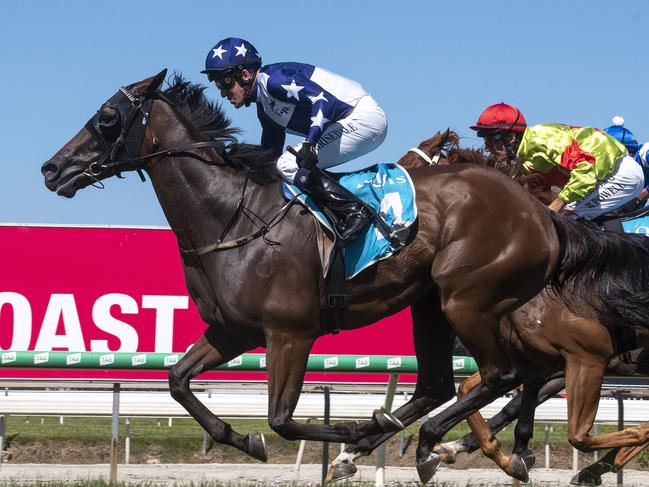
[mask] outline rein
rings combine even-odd
[[[95,125],[95,116],[85,126],[97,141],[105,150],[101,157],[90,165],[84,173],[94,181],[92,185],[102,190],[104,186],[100,179],[107,171],[111,171],[120,178],[122,169],[136,169],[143,183],[145,179],[142,170],[150,160],[162,157],[190,157],[210,165],[226,166],[226,163],[207,159],[191,151],[199,149],[222,147],[221,143],[214,141],[198,142],[175,148],[151,152],[143,156],[133,157],[131,151],[141,151],[146,129],[150,129],[152,136],[152,146],[155,150],[159,145],[159,140],[153,132],[149,124],[149,113],[154,98],[143,95],[137,96],[123,87],[118,90],[131,102],[131,109],[124,119],[119,135],[112,145],[108,144],[101,132]],[[252,211],[244,206],[245,193],[248,185],[249,177],[246,170],[246,178],[236,207],[217,242],[195,249],[185,249],[178,245],[182,255],[200,256],[211,252],[228,250],[240,247],[256,239],[261,237],[267,245],[279,245],[280,244],[266,238],[267,233],[284,219],[290,209],[297,200],[293,199],[284,205],[267,224]],[[242,214],[257,225],[253,217],[264,224],[248,235],[223,242]],[[137,134],[139,140],[134,148],[133,142],[128,140],[128,135],[135,121],[141,113],[143,131]],[[123,148],[128,156],[125,160],[118,157]],[[173,105],[163,94],[157,93],[157,97]]]

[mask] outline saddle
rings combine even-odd
[[[613,213],[602,216],[594,220],[599,227],[604,230],[617,233],[642,233],[649,234],[649,207],[645,206],[624,214]]]

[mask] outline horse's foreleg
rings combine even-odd
[[[511,468],[512,458],[504,453],[500,443],[478,410],[467,417],[466,421],[477,440],[484,455],[489,458],[508,474],[517,477],[518,473]],[[480,374],[476,373],[462,383],[458,391],[458,397],[462,397],[480,384],[481,379]],[[519,480],[526,480],[526,475]],[[433,450],[438,453],[437,449]]]
[[[266,338],[267,346],[267,362],[269,401],[268,417],[271,428],[284,438],[291,440],[306,440],[340,442],[352,442],[371,434],[383,432],[386,420],[378,417],[377,413],[372,420],[359,423],[354,422],[340,423],[332,425],[302,424],[295,422],[292,417],[300,395],[308,358],[314,339],[296,336],[294,332],[289,333],[274,329]]]
[[[480,448],[480,444],[473,433],[471,431],[459,439],[451,442],[441,443],[434,448],[436,452],[444,452],[440,455],[442,461],[446,463],[455,463],[457,455],[464,453],[472,453]],[[504,406],[502,410],[487,421],[488,426],[495,435],[506,426],[518,418],[523,395],[519,394],[514,397]],[[563,370],[547,378],[548,382],[543,385],[537,396],[535,406],[538,406],[561,391],[564,387],[565,383]]]
[[[267,457],[263,436],[259,433],[252,432],[246,436],[241,435],[233,430],[229,424],[221,420],[196,398],[190,389],[190,380],[198,375],[230,360],[251,348],[242,342],[212,328],[208,328],[206,332],[175,366],[169,372],[169,385],[171,396],[178,401],[215,441],[232,446],[262,461],[266,461]]]
[[[411,306],[414,344],[418,367],[417,383],[412,397],[392,414],[406,426],[412,424],[418,419],[449,400],[455,395],[455,388],[451,357],[455,335],[452,330],[444,321],[439,304],[439,299],[436,293],[432,292]],[[357,471],[354,461],[360,457],[368,455],[395,433],[391,432],[371,435],[355,443],[346,445],[345,450],[336,457],[330,466],[326,480],[340,480],[351,476]]]
[[[499,374],[498,380],[489,386],[482,382],[453,404],[437,415],[425,422],[420,429],[419,436],[419,443],[417,449],[417,470],[423,484],[427,483],[432,477],[439,463],[437,455],[432,451],[434,447],[450,429],[474,412],[485,406],[501,395],[507,392],[518,385],[520,381],[515,374]]]

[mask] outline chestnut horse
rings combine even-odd
[[[537,405],[563,389],[565,382],[561,357],[541,354],[529,342],[518,360],[528,381],[523,393],[486,425],[478,412],[467,419],[478,435],[480,443],[473,433],[460,440],[436,446],[429,463],[430,471],[436,469],[437,462],[453,463],[458,452],[474,451],[479,447],[507,473],[521,480],[527,480],[528,469],[534,464],[534,457],[528,448],[533,428],[533,410]],[[614,341],[615,333],[608,339],[601,331],[601,324],[592,318],[592,312],[586,314],[589,318],[576,317],[561,300],[555,299],[550,292],[545,291],[505,318],[502,333],[504,337],[514,329],[519,338],[533,329],[532,337],[528,337],[528,341],[539,343],[538,336],[557,345],[563,355],[574,355],[573,361],[592,361],[594,356],[603,364],[607,363],[613,352],[622,353],[628,350],[627,344]],[[554,199],[539,177],[522,174],[519,164],[499,165],[479,151],[458,149],[458,135],[447,130],[421,143],[401,158],[399,164],[410,170],[429,164],[453,164],[466,162],[495,168],[516,180],[532,194],[546,204]],[[348,444],[343,452],[333,461],[328,473],[328,479],[335,481],[355,474],[354,460],[371,452],[392,434],[369,436],[354,444]],[[506,456],[492,433],[518,418],[513,456]],[[587,403],[587,408],[577,400],[579,414],[572,414],[572,424],[587,425],[595,416],[597,403]],[[431,410],[423,407],[417,409],[408,403],[393,413],[407,425]],[[458,394],[462,395],[481,381],[479,372],[460,387]],[[573,336],[593,336],[595,343],[573,344]],[[647,330],[637,329],[640,336],[636,343],[648,345]],[[579,390],[570,397],[583,398],[590,397]],[[509,340],[507,347],[511,355],[515,340]],[[528,323],[543,323],[542,327],[531,327]],[[543,342],[545,350],[553,347]],[[537,360],[529,361],[529,353]],[[636,355],[646,349],[638,349]]]
[[[269,400],[268,418],[270,426],[284,438],[342,442],[351,442],[403,426],[394,416],[376,414],[367,422],[320,425],[297,423],[291,418],[300,394],[309,353],[315,339],[326,333],[323,274],[316,243],[316,223],[293,204],[286,204],[280,193],[274,158],[261,147],[234,143],[233,130],[219,109],[204,98],[202,87],[187,83],[177,75],[169,89],[159,90],[167,71],[117,91],[67,144],[41,167],[48,189],[70,198],[80,189],[127,170],[146,171],[180,247],[188,291],[209,328],[169,374],[170,392],[217,442],[229,444],[265,462],[267,455],[263,437],[258,432],[242,436],[201,404],[189,388],[190,379],[255,347],[266,346]],[[644,276],[633,263],[638,262],[638,252],[627,252],[623,242],[602,240],[601,245],[573,230],[575,223],[549,211],[517,184],[496,171],[467,164],[416,169],[410,173],[417,193],[418,232],[414,240],[397,254],[349,280],[350,303],[344,320],[347,328],[363,327],[411,305],[418,366],[418,400],[437,407],[454,395],[451,355],[453,337],[456,333],[478,362],[483,383],[464,397],[464,411],[452,410],[456,422],[510,389],[520,378],[515,362],[501,349],[500,319],[539,293],[550,280],[560,289],[565,286],[598,296],[592,307],[602,320],[639,323],[641,311],[635,304]],[[455,424],[449,420],[436,431],[424,428],[418,451],[418,463],[425,470],[439,433]],[[605,261],[614,248],[629,260],[616,259],[612,267]]]
[[[515,334],[517,338],[507,341],[507,350],[525,370],[525,385],[519,406],[514,455],[509,457],[504,454],[488,425],[477,412],[467,418],[484,452],[509,474],[522,480],[527,480],[527,472],[520,467],[533,465],[533,457],[527,447],[533,429],[534,407],[566,384],[569,405],[568,438],[573,445],[583,451],[614,447],[615,449],[594,465],[586,468],[572,480],[577,483],[599,483],[604,472],[621,468],[648,444],[646,439],[649,423],[622,433],[590,437],[588,433],[592,427],[597,409],[601,384],[606,365],[613,356],[637,346],[643,346],[632,353],[637,357],[635,366],[621,366],[619,359],[615,365],[618,371],[627,368],[626,373],[647,372],[647,347],[649,343],[649,331],[647,326],[631,330],[621,327],[604,326],[585,305],[577,315],[548,289],[503,319],[502,336]],[[478,157],[480,153],[454,148],[446,162]],[[435,451],[443,461],[453,460],[456,451],[448,444],[435,446]],[[481,381],[477,374],[461,385],[458,396],[464,395]],[[508,414],[511,419],[514,407],[493,421],[497,428],[502,427]],[[513,176],[526,186],[532,179],[517,173],[514,167]],[[630,240],[644,246],[649,242],[643,237],[638,241],[635,237]],[[528,188],[538,196],[547,194],[536,187]],[[516,462],[518,454],[523,457],[523,462]],[[565,381],[561,371],[565,367]]]

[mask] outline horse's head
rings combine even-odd
[[[100,107],[97,112],[76,135],[59,150],[50,160],[43,164],[41,171],[45,178],[45,183],[48,188],[60,195],[70,198],[74,196],[77,190],[128,170],[138,170],[142,168],[142,161],[138,161],[144,145],[156,147],[157,143],[154,136],[147,130],[151,106],[166,75],[166,69],[154,76],[120,89]]]

